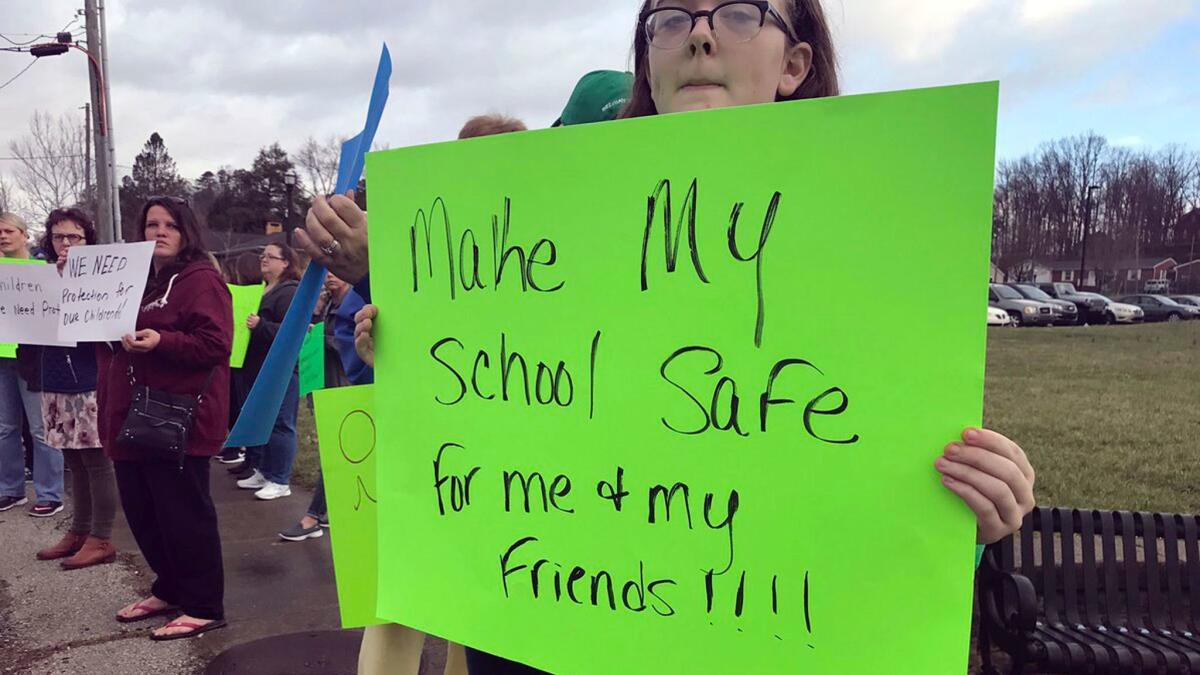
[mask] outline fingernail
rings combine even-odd
[[[942,481],[945,485],[949,486],[954,485],[956,481],[952,477],[948,476],[943,476]]]
[[[968,442],[972,442],[976,440],[979,434],[977,430],[973,429],[969,429],[965,432],[964,437]]]
[[[958,457],[961,453],[961,447],[956,444],[952,444],[946,448],[946,456],[951,457]]]
[[[944,471],[948,467],[949,463],[944,457],[939,457],[935,462],[935,467],[940,471]]]

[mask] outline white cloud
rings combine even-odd
[[[491,110],[515,114],[536,128],[554,120],[579,76],[596,68],[626,68],[637,0],[485,2],[481,0],[450,0],[399,7],[371,0],[269,2],[230,0],[165,4],[158,0],[125,0],[108,4],[113,100],[119,164],[129,165],[151,131],[160,131],[186,177],[224,165],[247,166],[259,147],[275,141],[292,150],[306,137],[354,133],[361,125],[380,43],[389,42],[395,67],[389,105],[378,139],[395,147],[451,138],[468,116]],[[1006,115],[1028,100],[1078,84],[1083,76],[1153,43],[1167,28],[1196,13],[1195,0],[886,0],[824,0],[842,58],[844,89],[857,92],[1000,78]],[[83,55],[74,52],[42,61],[0,95],[0,156],[37,108],[57,114],[75,110],[87,100],[87,70]],[[1,32],[55,31],[73,16],[78,0],[0,0]],[[1114,84],[1089,105],[1120,105],[1123,98],[1145,97],[1147,83],[1120,70],[1102,77]],[[25,64],[28,56],[0,52],[0,83]]]
[[[1020,4],[1020,16],[1024,25],[1042,25],[1050,23],[1060,23],[1071,20],[1098,4],[1095,0],[1023,0]]]
[[[843,2],[829,4],[844,59],[844,76],[849,88],[856,91],[920,86],[972,80],[1001,79],[1006,106],[1018,103],[1048,89],[1072,83],[1095,66],[1150,44],[1168,27],[1196,13],[1196,4],[1190,0],[1142,0],[1134,4],[1121,0],[1031,0],[1015,4],[1009,0],[941,1],[904,4],[887,0]]]
[[[1109,142],[1114,146],[1135,148],[1145,145],[1145,141],[1141,136],[1133,135],[1113,139]]]

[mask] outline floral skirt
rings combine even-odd
[[[51,447],[59,449],[79,449],[96,448],[101,446],[98,430],[98,411],[96,391],[77,394],[42,392],[42,415],[45,428],[45,442]]]

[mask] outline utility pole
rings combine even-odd
[[[106,103],[105,109],[107,136],[107,158],[111,180],[111,206],[113,217],[113,225],[114,241],[124,242],[119,197],[119,185],[117,169],[115,158],[115,142],[113,134],[113,116],[111,104],[112,99],[110,82],[106,20],[105,9],[103,0],[98,1],[98,11],[100,24],[102,64],[104,95]]]
[[[1085,278],[1087,247],[1087,243],[1090,227],[1092,196],[1093,192],[1101,188],[1096,185],[1091,185],[1086,188],[1083,230],[1081,259],[1078,283],[1078,288],[1082,290],[1085,283]]]
[[[98,237],[100,243],[113,243],[122,239],[112,126],[111,96],[107,68],[107,48],[103,10],[103,5],[98,4],[98,0],[84,0],[86,32],[91,63],[89,69],[92,99],[91,109],[94,116],[95,141],[94,146],[97,183],[96,198]]]
[[[90,103],[86,103],[81,107],[85,112],[85,141],[83,151],[85,167],[85,188],[89,200],[93,200],[96,196],[92,185],[91,166],[92,130],[91,107]],[[96,204],[92,203],[88,205],[94,216],[96,209]]]

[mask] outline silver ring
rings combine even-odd
[[[325,246],[320,247],[320,249],[326,256],[333,257],[341,248],[340,242],[335,239]]]

